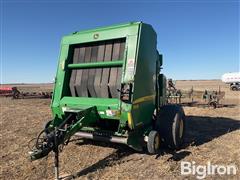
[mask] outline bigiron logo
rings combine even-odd
[[[209,160],[206,165],[196,165],[196,162],[194,161],[190,162],[186,161],[182,161],[181,164],[181,175],[195,175],[197,179],[203,179],[209,175],[236,175],[237,171],[238,170],[236,165],[233,164],[229,165],[213,165]]]

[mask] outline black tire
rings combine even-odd
[[[215,101],[213,101],[209,103],[209,106],[214,109],[218,108],[217,107],[217,102]]]
[[[163,144],[172,149],[179,149],[182,144],[184,139],[185,129],[185,115],[183,110],[181,106],[177,105],[166,105],[161,107],[157,117],[155,127],[157,131],[158,131],[163,142]]]
[[[147,151],[148,149],[149,154],[155,154],[159,151],[160,143],[160,137],[158,132],[153,130],[151,131],[150,132],[148,138],[147,147]]]
[[[233,91],[237,91],[237,87],[236,86],[232,86],[231,89]]]

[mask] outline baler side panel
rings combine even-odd
[[[69,45],[63,44],[62,43],[61,48],[57,70],[55,81],[54,90],[53,96],[51,104],[52,113],[54,118],[57,116],[60,118],[62,118],[62,111],[60,108],[60,99],[62,95],[71,90],[70,89],[68,86],[69,82],[68,82],[64,79],[69,79],[69,73],[66,73],[66,76],[65,74],[65,70],[68,71],[65,67],[67,60],[68,59],[73,56],[69,52]],[[69,88],[66,88],[67,87]]]
[[[158,58],[157,55],[158,55],[156,47],[157,42],[156,41],[156,34],[150,25],[142,24],[141,27],[140,34],[138,54],[134,81],[133,100],[133,104],[132,115],[135,127],[138,126],[150,124],[152,116],[155,106],[155,99],[156,91],[155,93],[156,69],[156,62]]]

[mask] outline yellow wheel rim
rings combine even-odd
[[[181,118],[180,122],[179,131],[179,136],[181,139],[183,135],[184,123],[183,125],[183,120]]]
[[[155,138],[154,146],[155,150],[158,150],[160,146],[160,136],[158,134]]]

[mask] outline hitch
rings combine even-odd
[[[42,158],[48,155],[51,151],[58,152],[58,149],[59,145],[65,145],[67,141],[68,142],[71,137],[72,136],[84,126],[88,125],[92,120],[92,119],[96,120],[98,117],[97,111],[95,106],[94,106],[84,110],[78,110],[77,112],[73,113],[71,112],[63,121],[59,126],[53,127],[52,126],[52,120],[47,126],[44,130],[40,132],[40,133],[36,139],[36,142],[34,146],[29,153],[31,161],[37,160]]]

